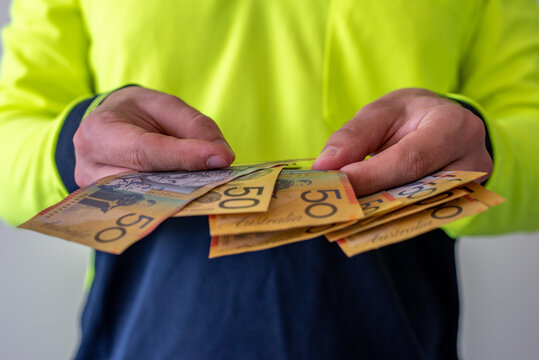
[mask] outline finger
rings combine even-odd
[[[115,92],[105,100],[95,112],[113,122],[127,116],[126,121],[136,124],[149,132],[161,133],[179,138],[190,138],[211,141],[223,146],[234,156],[232,151],[216,123],[211,119],[190,106],[177,97],[146,88],[131,86]]]
[[[191,139],[197,139],[211,141],[219,140],[224,144],[226,144],[223,134],[216,123],[210,118],[189,105],[177,97],[166,94],[158,93],[149,100],[141,102],[141,107],[162,127],[166,134],[172,135],[178,138]]]
[[[393,106],[384,106],[385,101],[379,101],[364,107],[348,122],[331,136],[327,142],[322,152],[313,165],[313,170],[335,170],[349,164],[363,160],[368,155],[374,152],[385,144],[392,136],[400,124],[399,118],[401,113],[400,108]]]
[[[358,162],[344,166],[340,169],[346,173],[358,196],[364,195],[390,188],[414,181],[440,169],[463,156],[462,149],[448,142],[442,129],[431,126],[425,126],[407,135],[396,144],[379,153],[365,161]]]
[[[121,122],[114,122],[107,125],[107,131],[97,136],[85,136],[83,140],[78,139],[78,148],[83,148],[94,163],[106,164],[111,166],[144,171],[187,170],[190,171],[226,167],[234,161],[234,155],[222,145],[204,140],[190,139],[179,139],[175,137],[161,134],[148,132],[134,125]]]

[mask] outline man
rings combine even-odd
[[[77,188],[102,177],[125,170],[156,171],[224,168],[234,161],[249,162],[309,156],[323,149],[313,169],[340,169],[347,174],[358,196],[406,183],[443,168],[493,172],[487,186],[507,198],[507,204],[447,228],[452,235],[486,233],[536,229],[539,146],[532,135],[539,129],[539,17],[535,0],[383,2],[331,1],[237,1],[196,3],[189,0],[174,2],[135,0],[129,3],[64,0],[16,0],[13,4],[13,24],[4,31],[5,54],[0,81],[0,142],[11,155],[3,163],[1,215],[16,224]],[[349,259],[321,238],[266,251],[212,260],[207,259],[208,236],[206,218],[170,219],[119,257],[96,252],[95,277],[83,317],[79,358],[282,359],[346,359],[351,358],[432,359],[455,358],[458,303],[452,239],[440,231]],[[487,145],[492,142],[494,166]]]

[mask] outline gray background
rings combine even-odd
[[[29,232],[11,228],[0,222],[0,359],[67,359],[73,356],[80,335],[78,321],[84,300],[83,280],[89,252],[83,246]],[[539,233],[526,235],[522,234],[489,238],[464,238],[458,242],[458,263],[461,292],[462,314],[459,347],[461,357],[465,359],[539,359],[539,353]],[[0,0],[0,27],[8,22],[8,0]]]

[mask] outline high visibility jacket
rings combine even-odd
[[[4,51],[0,79],[0,216],[9,223],[18,224],[67,195],[65,177],[72,173],[72,159],[65,165],[57,147],[62,144],[62,153],[72,152],[71,131],[61,131],[67,126],[75,129],[81,119],[72,112],[81,101],[132,82],[176,95],[216,120],[241,162],[316,156],[330,135],[348,120],[364,105],[393,90],[406,87],[421,87],[443,94],[450,94],[479,108],[485,119],[493,146],[495,167],[487,187],[507,198],[507,202],[487,212],[449,227],[451,234],[491,234],[517,230],[538,229],[539,143],[536,139],[539,129],[539,12],[536,0],[426,0],[416,1],[390,0],[382,2],[346,0],[205,1],[185,0],[181,1],[15,0],[11,6],[12,23],[3,30]]]
[[[216,120],[241,162],[316,156],[329,136],[366,104],[397,88],[418,87],[445,94],[479,109],[487,125],[496,163],[488,187],[507,198],[507,202],[481,215],[449,226],[451,235],[496,233],[538,229],[539,143],[535,137],[539,132],[539,9],[535,0],[396,0],[374,1],[344,0],[130,0],[14,0],[12,7],[13,22],[3,32],[4,51],[0,76],[0,216],[12,224],[20,223],[75,190],[73,136],[84,114],[108,92],[131,82],[176,95]],[[82,320],[83,335],[77,359],[181,358],[186,359],[347,359],[352,358],[455,359],[458,306],[453,241],[438,231],[395,245],[348,259],[333,245],[319,239],[264,251],[208,261],[207,254],[208,236],[206,218],[168,220],[152,233],[119,256],[96,252],[95,277]]]

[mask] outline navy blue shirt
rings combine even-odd
[[[82,338],[76,359],[114,359],[250,360],[385,359],[455,359],[458,322],[458,297],[454,253],[454,241],[438,230],[404,242],[349,258],[344,255],[337,245],[320,238],[262,251],[208,260],[210,240],[207,217],[169,218],[150,235],[135,244],[119,256],[97,251],[95,261],[95,276],[82,317]],[[72,137],[93,98],[76,105],[66,118],[58,140],[56,160],[60,175],[69,192],[78,188],[73,178],[75,163]]]
[[[310,359],[455,359],[458,321],[458,302],[454,256],[454,241],[439,230],[402,243],[349,258],[344,255],[337,245],[320,238],[267,250],[208,260],[210,240],[207,217],[169,219],[150,235],[119,255],[97,252],[95,262],[95,277],[82,318],[82,339],[77,359],[210,359],[215,360],[246,359]]]

